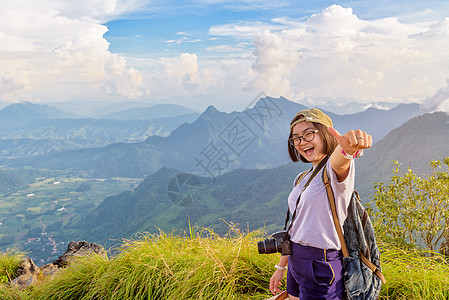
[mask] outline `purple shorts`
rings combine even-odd
[[[288,294],[298,297],[302,300],[329,299],[343,299],[344,293],[343,270],[343,257],[341,251],[337,250],[327,250],[298,244],[292,242],[292,253],[288,260],[287,287]]]

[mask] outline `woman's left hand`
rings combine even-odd
[[[342,135],[333,127],[328,127],[328,131],[336,138],[340,146],[346,154],[352,155],[356,153],[357,151],[369,148],[372,146],[372,139],[371,135],[370,135],[365,132],[360,130],[360,129],[348,131],[346,134]]]

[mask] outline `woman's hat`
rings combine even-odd
[[[333,127],[333,124],[331,118],[320,110],[316,108],[312,108],[304,110],[303,110],[297,113],[295,117],[301,116],[301,117],[293,122],[290,126],[290,131],[297,124],[304,121],[307,122],[313,122],[322,124],[327,127]]]

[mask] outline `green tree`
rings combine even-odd
[[[403,174],[399,173],[400,162],[394,160],[394,165],[393,176],[389,184],[379,183],[375,184],[375,189],[373,197],[373,202],[377,209],[371,209],[371,213],[381,235],[390,242],[394,242],[403,245],[420,245],[424,243],[427,248],[431,251],[436,251],[438,246],[446,238],[447,243],[449,228],[449,157],[442,162],[433,159],[430,164],[433,170],[431,174],[427,176],[423,175],[419,178],[410,168]],[[441,172],[442,165],[447,169]]]

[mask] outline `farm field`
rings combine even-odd
[[[114,178],[108,179],[73,177],[65,175],[59,177],[39,177],[25,189],[10,194],[0,194],[0,250],[15,248],[28,252],[37,264],[46,263],[64,252],[71,236],[63,230],[72,221],[79,220],[107,197],[132,189],[140,183],[141,179],[131,178]],[[76,232],[76,228],[71,231]]]

